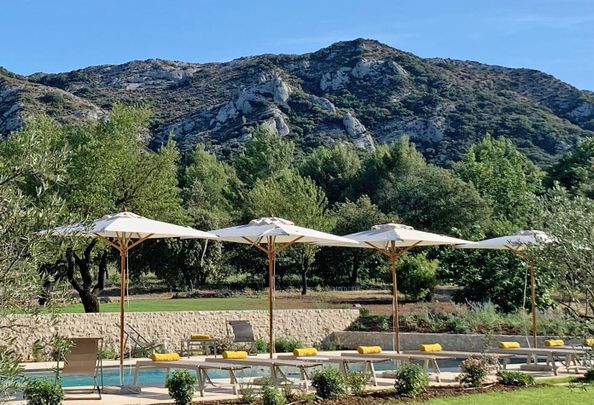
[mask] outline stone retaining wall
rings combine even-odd
[[[126,321],[149,339],[162,343],[169,349],[175,350],[179,348],[181,340],[188,337],[192,333],[205,333],[217,338],[227,337],[226,320],[248,319],[253,326],[256,337],[266,338],[268,331],[268,311],[241,311],[164,312],[126,313]],[[60,314],[54,325],[50,324],[48,318],[40,317],[34,318],[20,317],[19,321],[25,325],[15,334],[14,346],[18,354],[28,360],[31,356],[31,349],[35,340],[46,341],[55,334],[67,337],[102,336],[106,347],[117,348],[119,332],[119,313],[97,313],[95,314]],[[343,331],[359,317],[358,309],[305,309],[303,310],[275,310],[275,333],[277,337],[297,338],[307,344],[320,342],[334,332]],[[12,336],[1,335],[0,340],[6,340]]]
[[[528,342],[533,340],[530,335],[527,342],[526,336],[516,335],[493,335],[488,337],[480,334],[456,334],[434,333],[411,333],[405,332],[400,334],[401,350],[417,350],[420,344],[435,343],[441,344],[444,350],[461,351],[482,351],[486,346],[495,347],[499,341],[514,341],[518,342],[523,346],[527,346]],[[342,348],[349,349],[356,349],[359,345],[370,346],[380,346],[385,350],[391,350],[393,345],[393,334],[389,332],[364,332],[342,331],[334,333],[333,338],[334,342]],[[538,344],[541,348],[544,344],[544,340],[556,337],[538,337]],[[579,340],[566,339],[566,344],[579,344]]]

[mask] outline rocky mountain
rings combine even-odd
[[[519,148],[540,164],[547,165],[586,137],[594,135],[594,93],[579,90],[544,73],[534,70],[509,68],[448,59],[423,59],[372,40],[357,39],[353,41],[340,42],[315,52],[302,55],[265,55],[242,58],[224,63],[199,64],[160,60],[133,61],[122,65],[104,65],[58,74],[36,74],[24,77],[0,70],[0,132],[6,134],[22,125],[32,114],[46,113],[65,121],[102,117],[114,102],[146,102],[153,106],[155,114],[153,145],[159,145],[171,132],[183,149],[202,142],[224,157],[241,146],[255,124],[262,124],[294,140],[304,149],[339,141],[348,141],[366,150],[408,134],[430,160],[446,166],[458,158],[468,146],[488,132],[512,138]]]

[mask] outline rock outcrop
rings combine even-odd
[[[586,137],[594,136],[594,93],[577,89],[542,72],[445,59],[423,59],[372,40],[359,39],[335,44],[315,52],[302,55],[266,55],[241,58],[225,63],[199,64],[153,59],[122,64],[97,66],[59,74],[36,74],[25,78],[0,69],[0,133],[4,135],[24,125],[32,114],[45,113],[65,122],[102,117],[114,102],[140,101],[149,103],[154,108],[153,146],[158,146],[172,133],[181,148],[190,148],[200,141],[224,157],[239,149],[255,125],[264,125],[307,149],[339,140],[351,142],[360,148],[368,149],[407,135],[428,158],[437,164],[449,164],[487,132],[510,137],[522,151],[541,165],[547,165]]]

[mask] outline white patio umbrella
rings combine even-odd
[[[171,224],[146,218],[128,211],[105,215],[88,225],[79,223],[64,226],[39,233],[60,236],[97,237],[119,251],[120,255],[121,284],[120,290],[120,384],[123,384],[124,333],[124,305],[126,286],[126,265],[129,250],[149,239],[168,238],[181,238],[218,239],[215,235],[188,227]]]
[[[494,238],[488,239],[471,244],[458,246],[459,248],[468,249],[482,249],[507,250],[511,252],[515,255],[523,259],[528,265],[530,276],[531,298],[532,322],[532,341],[533,347],[537,347],[536,316],[536,302],[535,279],[535,272],[534,265],[524,252],[529,248],[539,247],[545,244],[551,243],[555,240],[542,231],[536,230],[521,230],[515,234]]]
[[[445,245],[449,245],[470,244],[471,242],[464,240],[427,232],[419,231],[409,226],[392,223],[376,225],[369,230],[343,236],[346,238],[360,243],[359,247],[373,248],[389,258],[392,278],[393,296],[392,310],[394,335],[393,340],[394,350],[400,353],[399,319],[398,300],[398,290],[396,270],[396,266],[397,260],[411,249],[415,247]]]
[[[272,359],[274,348],[273,316],[274,304],[275,272],[275,264],[276,254],[286,249],[296,243],[314,243],[322,245],[342,244],[346,246],[351,246],[359,244],[345,238],[303,227],[297,226],[292,222],[281,218],[271,217],[264,217],[252,220],[248,224],[215,230],[210,231],[221,240],[252,245],[267,255],[268,263],[269,298],[269,352]]]

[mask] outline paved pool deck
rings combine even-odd
[[[173,403],[165,387],[164,380],[162,384],[141,385],[142,391],[138,394],[115,394],[103,393],[101,400],[92,400],[92,404],[105,405],[143,405],[169,403]],[[216,387],[206,385],[204,397],[200,397],[197,392],[193,401],[233,400],[238,398],[232,393],[232,387],[228,379],[214,379]],[[439,386],[458,385],[456,378],[458,373],[441,371],[441,383],[436,382],[430,375],[430,385]],[[66,392],[65,404],[90,404],[90,394],[76,394]],[[27,363],[23,364],[26,371],[35,371],[50,370],[56,366],[55,362]],[[375,390],[392,389],[394,379],[382,378],[379,370],[377,374],[378,387],[369,387]],[[548,371],[540,372],[527,372],[537,378],[553,378],[553,373]],[[107,360],[103,362],[104,367],[119,367],[119,361]],[[12,405],[26,405],[21,396],[8,401]],[[564,367],[559,367],[559,377],[571,375],[576,376],[575,372],[568,373]],[[509,364],[507,370],[520,370],[520,364]],[[320,356],[329,355],[337,356],[340,352],[320,352]],[[126,366],[134,366],[137,359],[125,360]],[[203,361],[206,356],[193,356],[189,359]],[[259,358],[268,358],[268,354],[259,354]],[[249,383],[251,379],[239,379],[243,383]],[[91,396],[96,397],[96,393]]]

